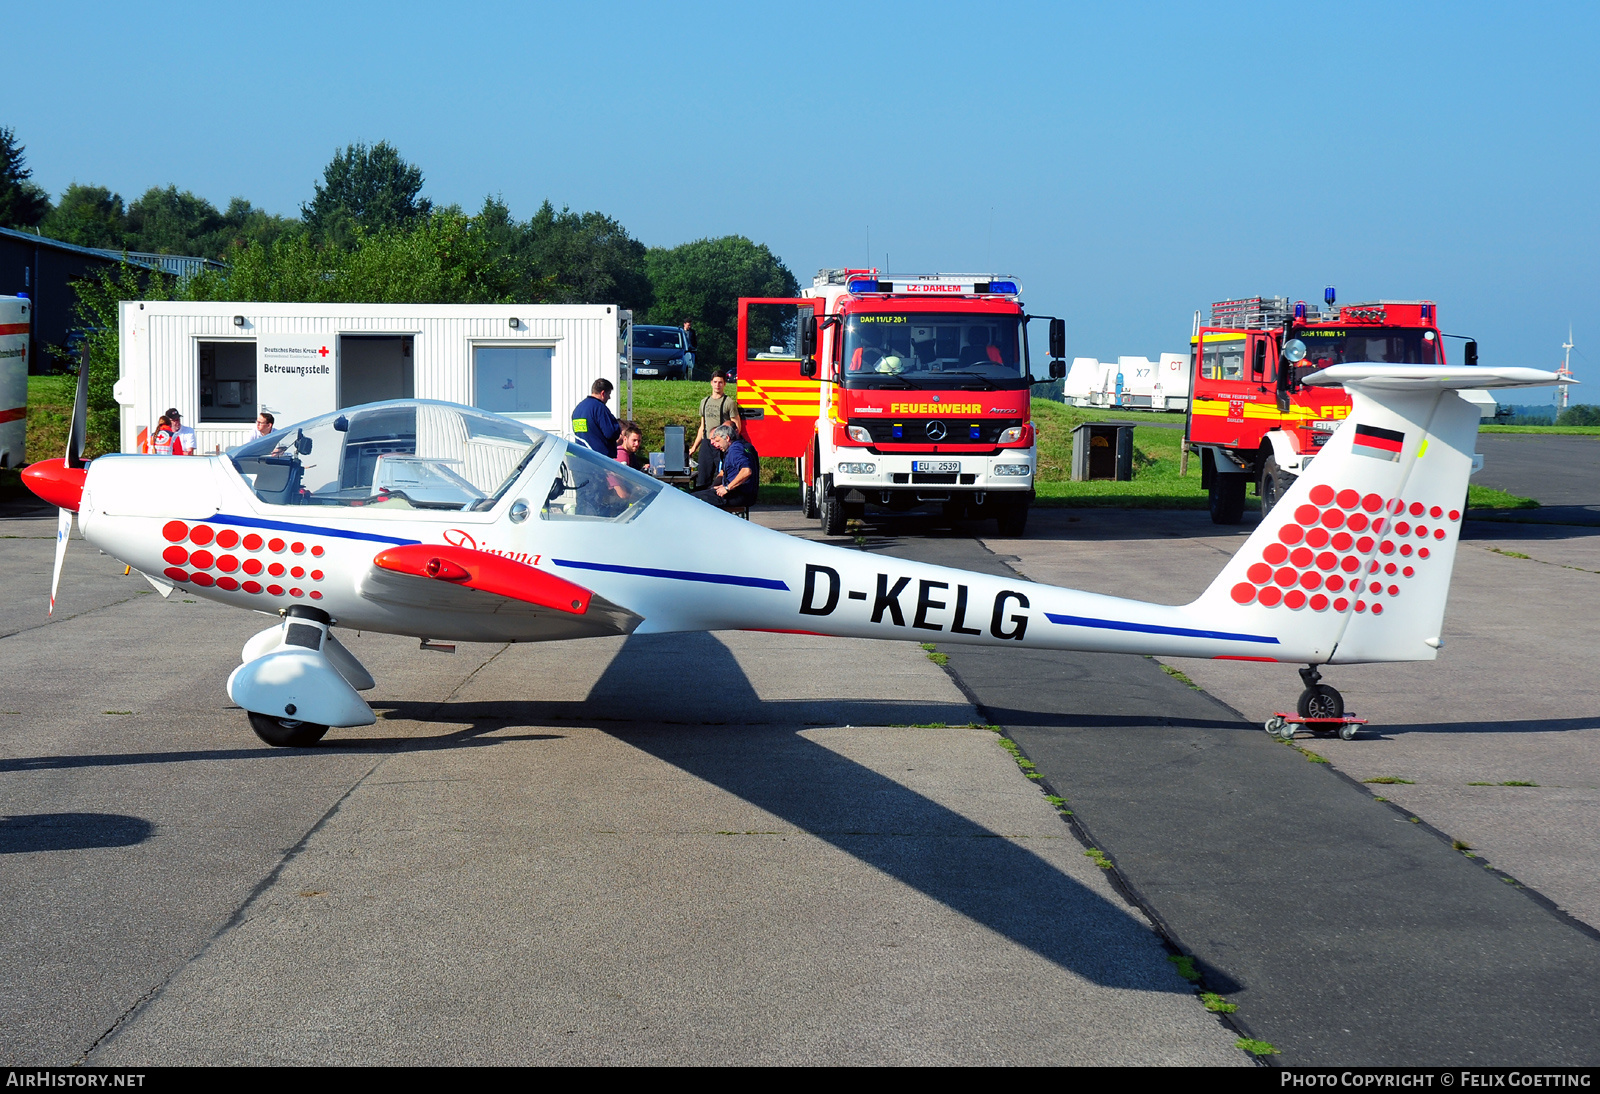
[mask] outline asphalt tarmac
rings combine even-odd
[[[270,621],[176,594],[164,600],[79,541],[72,545],[56,622],[41,624],[55,521],[42,519],[1,521],[0,606],[0,862],[0,1053],[8,1064],[431,1063],[893,1063],[1250,1064],[1233,1031],[1202,1008],[1149,921],[1126,901],[992,734],[947,674],[915,645],[742,633],[526,646],[463,646],[455,656],[419,652],[413,641],[369,634],[344,637],[379,680],[377,726],[332,734],[315,750],[263,748],[222,690],[243,641]]]
[[[1250,1063],[1233,1045],[1240,1031],[1274,1044],[1277,1063],[1596,1063],[1596,932],[1600,909],[1600,722],[1590,661],[1598,541],[1580,527],[1468,523],[1440,663],[1346,669],[1333,681],[1376,726],[1360,741],[1299,741],[1331,762],[1314,763],[1257,728],[1299,690],[1291,668],[1176,661],[1203,693],[1138,657],[1016,657],[950,646],[945,670],[912,645],[741,633],[419,653],[413,642],[374,634],[346,638],[378,679],[379,723],[302,752],[262,748],[221,689],[245,639],[269,622],[177,595],[166,601],[79,542],[72,548],[56,623],[43,624],[54,514],[1,522],[0,576],[0,1047],[8,1063],[413,1062]],[[996,541],[979,525],[940,535],[913,524],[868,530],[865,547],[1172,603],[1190,599],[1248,534],[1189,514],[1039,510],[1026,540]],[[1207,984],[1240,1008],[1225,1026],[1173,972],[1165,941],[1197,957]],[[976,721],[1003,724],[1073,811],[1065,820]],[[816,526],[774,509],[756,519],[808,535]],[[1110,858],[1110,874],[1084,857],[1084,839]]]
[[[1600,436],[1581,435],[1479,434],[1477,449],[1485,458],[1485,465],[1472,482],[1541,501],[1540,510],[1511,513],[1520,522],[1543,523],[1600,524]]]
[[[946,647],[950,671],[986,719],[1002,725],[1072,810],[1081,833],[1116,863],[1119,876],[1182,951],[1197,956],[1208,986],[1238,1006],[1237,1025],[1280,1050],[1275,1062],[1290,1065],[1592,1064],[1600,1061],[1600,1019],[1592,986],[1600,970],[1600,934],[1528,884],[1537,875],[1564,904],[1600,922],[1592,895],[1600,858],[1593,836],[1600,786],[1600,720],[1581,716],[1558,728],[1479,721],[1560,679],[1562,666],[1530,664],[1515,647],[1528,618],[1518,611],[1512,624],[1482,594],[1495,588],[1581,651],[1593,651],[1592,595],[1578,596],[1560,569],[1527,561],[1520,573],[1497,572],[1507,557],[1468,546],[1458,564],[1455,593],[1479,640],[1466,636],[1465,665],[1370,666],[1357,681],[1402,673],[1409,682],[1391,691],[1432,696],[1431,763],[1380,728],[1357,742],[1303,740],[1316,759],[1268,738],[1256,720],[1292,701],[1300,686],[1290,667],[1175,660],[1200,684],[1227,694],[1229,702],[1186,685],[1146,658]],[[866,549],[1175,603],[1197,594],[1250,529],[1215,529],[1202,514],[1040,510],[1026,540],[981,542],[914,521],[873,526],[865,537]],[[1545,775],[1540,787],[1470,787],[1465,772],[1510,764]],[[1361,784],[1339,768],[1406,773],[1408,783]],[[1573,714],[1594,709],[1585,694],[1543,697]],[[1456,850],[1448,826],[1469,821],[1476,852]],[[1599,539],[1566,548],[1600,569]],[[1533,794],[1511,815],[1487,798]],[[1463,675],[1475,676],[1473,691],[1451,696],[1448,688]],[[1544,581],[1565,587],[1566,604],[1546,600]],[[1392,702],[1372,712],[1396,716],[1404,704]],[[1243,717],[1230,703],[1261,708]],[[1330,670],[1348,688],[1350,670]]]

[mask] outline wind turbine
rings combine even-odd
[[[1556,375],[1561,379],[1558,388],[1558,401],[1561,409],[1566,409],[1568,405],[1568,381],[1573,379],[1573,375],[1570,370],[1570,354],[1575,345],[1572,338],[1572,330],[1569,322],[1569,335],[1567,341],[1562,344],[1564,352],[1564,361],[1562,366],[1557,370]]]

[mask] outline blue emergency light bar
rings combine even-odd
[[[847,284],[847,291],[853,294],[862,293],[874,293],[880,290],[877,279],[865,278],[850,279]]]
[[[1013,281],[989,281],[985,290],[984,286],[978,286],[979,293],[985,291],[995,294],[1005,294],[1014,295],[1018,293],[1018,285]]]
[[[1294,318],[1301,321],[1305,320],[1307,312],[1307,306],[1305,301],[1297,301],[1294,307]]]
[[[1324,298],[1327,305],[1332,306],[1336,300],[1336,293],[1334,285],[1325,287]]]

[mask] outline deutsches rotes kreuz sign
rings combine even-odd
[[[257,341],[259,407],[275,415],[279,427],[329,412],[338,406],[338,335],[308,334],[268,334]]]

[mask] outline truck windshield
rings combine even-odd
[[[1439,339],[1436,332],[1417,328],[1373,328],[1341,329],[1299,329],[1292,334],[1304,343],[1307,349],[1306,358],[1296,367],[1300,373],[1348,362],[1365,362],[1407,364],[1437,364]]]
[[[1022,317],[1015,315],[957,313],[868,313],[848,316],[845,322],[841,369],[847,388],[958,387],[973,383],[992,388],[1024,388],[1029,382]]]

